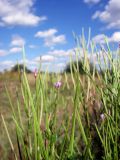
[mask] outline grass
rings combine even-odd
[[[9,149],[14,159],[27,160],[58,160],[81,160],[93,160],[97,159],[102,160],[120,160],[120,149],[119,145],[120,135],[120,65],[119,52],[116,50],[117,59],[113,58],[109,47],[107,43],[106,57],[109,62],[110,69],[108,69],[106,59],[103,61],[106,68],[100,73],[95,74],[96,70],[90,71],[90,63],[87,57],[88,51],[86,47],[86,43],[82,41],[81,45],[83,49],[84,53],[83,63],[84,75],[79,75],[79,67],[76,65],[71,67],[71,73],[57,74],[42,73],[38,72],[36,79],[33,74],[27,75],[24,71],[21,75],[21,82],[19,79],[19,74],[13,75],[8,73],[1,76],[0,81],[3,91],[1,97],[2,106],[0,107],[1,119],[0,125],[2,129],[2,135],[0,138],[1,145],[5,153],[1,156],[3,160],[9,158]],[[62,84],[61,88],[56,88],[53,84],[60,80]],[[78,56],[80,51],[78,50],[76,54],[76,61],[78,61]],[[98,63],[102,70],[102,66],[98,56]],[[6,87],[2,87],[4,83]],[[74,66],[74,72],[72,71]],[[6,76],[6,82],[4,81]],[[8,146],[8,141],[10,145]]]

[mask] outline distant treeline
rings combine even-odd
[[[71,62],[71,63],[69,62],[64,69],[63,73],[64,72],[69,73],[72,71],[73,73],[77,71],[80,71],[78,72],[82,75],[86,74],[86,70],[85,72],[86,68],[85,69],[84,64],[83,60],[79,60],[78,62],[76,61]],[[32,73],[32,71],[22,64],[17,64],[15,65],[11,68],[11,72],[20,72],[18,71],[22,72],[25,68],[25,72],[28,73]],[[102,75],[102,73],[103,75],[105,71],[104,69],[102,70],[98,69],[93,63],[89,62],[88,61],[88,66],[90,67],[88,67],[91,74],[94,72],[94,74],[97,74],[98,73]],[[110,69],[107,70],[112,74],[112,70]]]
[[[77,61],[79,62],[73,61],[72,63],[68,63],[65,68],[64,71],[64,72],[69,73],[71,72],[72,69],[72,73],[73,72],[79,71],[80,74],[85,74],[85,70],[83,61],[81,60]],[[93,65],[94,64],[89,62],[89,69],[90,73],[96,72],[95,73],[98,71],[97,68]]]
[[[11,72],[19,72],[20,71],[21,72],[25,69],[26,74],[27,73],[31,73],[32,71],[22,64],[16,64],[16,65],[12,67]]]

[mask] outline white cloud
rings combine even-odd
[[[13,61],[7,60],[6,61],[2,61],[0,64],[1,65],[5,65],[9,66],[13,65]]]
[[[7,70],[11,70],[11,66],[12,68],[15,64],[15,62],[9,60],[5,60],[5,61],[0,62],[0,71],[2,71],[2,72],[7,69]]]
[[[53,51],[49,51],[49,54],[56,56],[68,56],[68,52],[64,50],[51,50]]]
[[[98,34],[100,35],[95,35],[97,36],[93,37],[92,41],[93,39],[93,42],[98,43],[105,43],[105,35],[103,34]]]
[[[40,17],[35,15],[33,12],[33,6],[35,1],[33,0],[10,0],[12,1],[8,0],[0,0],[0,25],[4,26],[5,25],[17,25],[30,26],[34,26],[38,24],[38,23],[47,19],[45,16]]]
[[[43,38],[44,40],[44,45],[49,47],[53,47],[58,44],[62,44],[66,43],[66,39],[65,35],[56,35],[57,32],[59,32],[55,29],[48,29],[50,30],[40,31],[35,34],[35,37],[39,38]]]
[[[8,52],[6,50],[0,49],[0,56],[4,56],[8,54]]]
[[[48,29],[50,30],[42,31],[38,31],[35,35],[35,37],[42,38],[47,38],[55,35],[58,31],[55,29]]]
[[[28,46],[30,49],[34,49],[38,47],[36,45],[32,45],[32,44]]]
[[[22,64],[26,63],[25,64],[29,65],[33,64],[31,65],[35,64],[35,62],[28,59],[22,60],[24,59],[22,59],[17,62],[21,64]]]
[[[16,35],[12,37],[11,46],[17,46],[21,47],[25,44],[25,40],[20,36],[18,35]]]
[[[25,40],[21,37],[19,35],[15,35],[14,37],[13,35],[11,42],[10,43],[10,47],[12,47],[8,50],[0,49],[0,56],[5,56],[12,53],[17,53],[22,51],[22,48],[25,43]]]
[[[106,38],[108,42],[116,42],[116,43],[120,42],[120,32],[115,32],[109,37],[104,34],[101,34],[97,35],[94,37],[93,38],[93,42],[98,43],[104,44],[105,42],[105,38]]]
[[[84,0],[84,3],[92,4],[96,4],[100,2],[100,0]]]
[[[64,51],[66,50],[54,50],[47,52],[50,54],[56,56],[62,57],[66,56],[75,55],[75,53],[73,49],[69,49],[69,50]]]
[[[66,66],[66,63],[58,63],[57,66],[58,67],[62,69]]]
[[[55,60],[56,58],[53,56],[49,55],[45,55],[41,57],[41,61],[44,62],[50,62]]]
[[[45,20],[47,19],[44,17],[38,17],[31,14],[19,13],[15,15],[9,15],[5,17],[2,18],[2,21],[8,25],[19,25],[23,26],[22,25],[27,26],[30,25],[28,26],[33,26],[38,24],[38,22]]]
[[[97,18],[102,22],[106,23],[107,24],[107,28],[109,29],[112,28],[116,28],[120,29],[120,13],[119,15],[120,11],[120,1],[118,0],[109,0],[103,11],[96,11],[92,17],[93,19],[97,19]]]
[[[9,52],[12,53],[18,53],[22,52],[22,48],[18,47],[14,47],[10,49]]]
[[[57,36],[53,36],[45,39],[45,46],[52,47],[50,46],[54,46],[58,44],[65,44],[66,42],[66,40],[65,35],[61,35]]]
[[[44,56],[37,57],[33,60],[39,62],[41,61],[42,62],[51,62],[55,60],[56,58],[54,56],[50,55],[42,55]]]
[[[120,42],[120,32],[114,32],[113,34],[109,39],[110,42]]]

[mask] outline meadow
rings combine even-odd
[[[117,58],[112,58],[112,52],[107,43],[107,48],[104,52],[103,56],[103,60],[102,64],[98,53],[97,62],[99,66],[99,70],[96,70],[96,66],[94,64],[92,70],[90,61],[88,57],[88,51],[85,43],[82,43],[83,55],[82,65],[80,69],[79,65],[79,45],[76,54],[76,63],[72,63],[72,58],[70,58],[70,72],[56,73],[41,73],[40,69],[31,74],[27,74],[24,69],[21,73],[20,69],[17,73],[9,72],[0,75],[0,111],[1,115],[0,124],[1,131],[0,142],[0,159],[5,160],[9,159],[14,160],[82,160],[120,160],[120,83],[120,51],[118,47],[115,53]],[[79,73],[81,68],[84,74]],[[92,50],[94,53],[94,47],[92,46]]]

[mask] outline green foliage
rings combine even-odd
[[[65,77],[62,81],[62,86],[58,87],[53,86],[56,81],[60,81],[61,78],[59,74],[53,76],[46,72],[47,73],[41,74],[40,71],[34,81],[34,90],[32,90],[28,80],[27,75],[24,71],[21,76],[20,89],[16,91],[17,97],[17,113],[16,111],[7,87],[6,86],[6,91],[10,104],[13,115],[11,115],[16,127],[15,134],[16,132],[18,153],[15,152],[15,149],[10,137],[3,115],[1,116],[12,151],[14,154],[15,159],[26,160],[75,160],[97,160],[120,160],[120,148],[119,144],[120,138],[120,60],[119,58],[114,62],[111,56],[110,50],[108,45],[108,57],[110,62],[111,70],[105,68],[103,74],[98,74],[95,78],[96,69],[92,66],[87,57],[88,57],[86,52],[82,63],[81,61],[71,62],[67,69],[65,73]],[[23,100],[21,104],[19,93],[21,92]],[[24,114],[22,114],[21,110],[22,106],[24,109]],[[86,48],[85,43],[82,47]],[[82,76],[78,73],[85,74]],[[24,118],[26,122],[22,122]],[[70,72],[68,75],[66,72]]]

